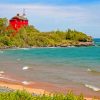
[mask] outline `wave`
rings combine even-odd
[[[4,53],[4,51],[0,51],[0,53]]]
[[[48,48],[58,48],[56,47],[45,47]]]
[[[89,72],[93,71],[91,69],[87,69],[88,73]]]
[[[76,47],[74,46],[66,46],[69,47]]]
[[[17,80],[9,78],[2,76],[1,75],[0,79],[9,80],[7,81],[17,82]]]
[[[31,67],[25,66],[21,69],[23,70],[27,70]]]
[[[22,59],[18,58],[17,61],[20,61]]]
[[[25,85],[29,85],[31,83],[26,81],[25,81],[21,82]]]
[[[30,50],[30,48],[23,48],[15,47],[17,48],[13,48],[10,50]]]
[[[4,71],[0,71],[0,74],[4,74]]]
[[[91,85],[85,84],[85,87],[92,89],[92,90],[97,92],[100,91],[100,88],[96,87]]]
[[[26,50],[30,50],[30,48],[17,48],[19,49]]]
[[[100,72],[95,70],[89,69],[87,69],[87,71],[95,74],[100,74]]]

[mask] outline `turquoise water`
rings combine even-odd
[[[5,50],[1,50],[0,53],[0,71],[3,71],[5,75],[9,75],[15,79],[15,78],[20,80],[21,81],[33,81],[44,82],[48,82],[60,85],[67,85],[68,81],[69,82],[77,84],[82,84],[87,85],[100,89],[100,46],[95,45],[97,46],[85,47],[76,47],[58,48],[22,48]]]

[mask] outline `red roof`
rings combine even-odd
[[[11,18],[11,20],[15,19],[24,20],[29,20],[24,16],[22,15],[21,17],[18,13],[17,15]]]

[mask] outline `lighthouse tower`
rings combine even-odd
[[[28,20],[25,16],[26,14],[25,13],[25,9],[23,9],[23,14],[22,15],[18,14],[10,19],[9,22],[10,26],[15,30],[17,30],[24,26],[28,26]]]

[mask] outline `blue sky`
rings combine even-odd
[[[91,3],[100,2],[99,0],[2,0],[1,3],[15,3],[19,4],[23,3],[21,4],[25,3],[23,4],[28,3],[36,3],[47,4],[60,5],[73,4],[80,4]]]
[[[78,30],[86,33],[94,37],[100,37],[100,13],[99,8],[100,10],[100,0],[3,0],[1,1],[0,2],[0,17],[6,17],[9,19],[14,16],[18,13],[22,14],[22,9],[24,8],[26,9],[26,13],[27,17],[29,20],[30,24],[34,25],[37,28],[42,31],[50,31],[59,29],[60,30],[66,30],[69,28]]]

